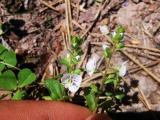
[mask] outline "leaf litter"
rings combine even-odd
[[[160,45],[159,39],[160,27],[160,20],[159,16],[160,10],[160,0],[150,1],[151,0],[133,1],[123,0],[111,1],[105,6],[100,15],[100,17],[96,22],[95,16],[99,7],[103,1],[86,1],[82,0],[79,4],[77,0],[71,2],[72,21],[75,20],[78,24],[78,26],[72,22],[73,26],[73,30],[70,34],[79,36],[83,35],[90,25],[95,22],[94,26],[88,33],[87,37],[83,41],[89,41],[89,49],[86,56],[82,62],[83,69],[86,69],[87,74],[84,72],[79,75],[74,73],[68,74],[64,74],[65,70],[66,68],[61,65],[59,61],[63,51],[65,51],[65,45],[69,43],[65,42],[67,32],[64,25],[65,17],[65,6],[64,2],[54,1],[51,0],[50,3],[57,3],[52,7],[58,10],[58,12],[49,7],[37,0],[34,1],[35,8],[30,7],[31,0],[25,0],[24,8],[27,9],[24,13],[12,14],[4,7],[8,4],[4,1],[0,3],[1,18],[0,23],[7,23],[11,19],[21,20],[26,23],[18,29],[20,33],[26,31],[26,34],[17,34],[17,29],[16,31],[12,25],[11,29],[6,32],[1,39],[3,44],[7,45],[8,49],[12,49],[21,57],[21,64],[34,66],[33,69],[36,73],[38,79],[41,79],[42,73],[48,62],[55,67],[53,67],[52,72],[53,78],[60,74],[63,74],[61,80],[65,88],[69,89],[70,92],[77,92],[80,88],[81,83],[83,83],[83,80],[89,76],[91,77],[102,72],[105,68],[105,62],[103,59],[99,67],[96,66],[103,54],[103,49],[108,48],[108,44],[111,45],[106,38],[106,35],[110,35],[114,30],[117,25],[121,25],[125,27],[126,32],[124,38],[125,50],[142,64],[146,64],[154,62],[159,59],[160,52],[156,52],[150,51],[150,47],[159,51]],[[130,68],[140,68],[140,66],[136,65],[125,56],[120,53],[114,54],[111,59],[111,63],[115,66],[119,66],[119,75],[127,81],[130,86],[136,81],[138,82],[138,86],[142,91],[148,100],[152,110],[156,111],[160,110],[160,90],[159,83],[155,82],[148,74],[141,69],[137,72],[129,73]],[[146,106],[142,104],[141,99],[136,103],[132,103],[129,105],[125,103],[120,105],[121,111],[131,111],[142,112],[147,110]],[[159,63],[156,65],[146,68],[159,78],[160,68]],[[55,53],[56,62],[48,61],[49,57],[54,51]],[[95,78],[89,82],[91,83],[100,82],[103,78]],[[11,7],[15,13],[20,10],[22,4],[18,4],[21,6],[16,10],[15,6]],[[159,55],[149,54],[149,51],[158,54]],[[136,46],[135,48],[131,47],[127,47],[127,45]],[[107,25],[102,21],[107,19]],[[79,8],[79,15],[77,20],[78,10]],[[84,51],[88,48],[83,48],[82,51]],[[148,48],[148,51],[142,48]],[[48,4],[49,1],[45,0]],[[0,94],[4,93],[3,90]],[[104,46],[106,42],[107,46]],[[124,84],[123,80],[121,84]],[[77,56],[78,61],[79,56]],[[130,92],[129,94],[134,94]]]

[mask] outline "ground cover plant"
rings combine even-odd
[[[159,44],[160,26],[159,22],[160,10],[160,2],[157,0],[143,0],[139,1],[131,0],[119,0],[115,1],[105,0],[77,0],[73,1],[67,0],[34,0],[0,0],[0,56],[0,99],[25,100],[53,100],[69,102],[88,107],[92,112],[123,112],[132,111],[141,112],[149,110],[159,111],[159,96],[160,90],[159,85],[160,79],[159,72],[160,66],[159,62],[160,55]]]

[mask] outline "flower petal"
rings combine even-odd
[[[122,63],[119,69],[119,76],[121,77],[125,76],[125,75],[127,72],[127,62],[129,61],[126,61]]]
[[[91,76],[95,71],[97,67],[97,64],[100,58],[100,56],[96,54],[92,54],[91,58],[89,59],[86,65],[86,70],[89,76],[90,75]]]
[[[82,80],[82,76],[80,75],[74,74],[70,75],[73,76],[71,78],[72,82],[68,89],[69,89],[69,91],[73,93],[77,92],[80,87]]]
[[[104,26],[99,26],[100,30],[101,33],[105,35],[109,34],[109,29],[107,25],[102,25]]]
[[[71,84],[71,80],[70,77],[71,79],[70,74],[64,74],[62,78],[61,77],[61,82],[64,86],[65,88],[69,88]]]
[[[61,82],[64,86],[66,88],[72,93],[73,93],[77,92],[80,87],[82,80],[82,76],[81,75],[73,74],[64,74],[62,78],[61,77]]]
[[[109,46],[105,44],[102,45],[103,50],[106,50],[104,49],[109,48]]]

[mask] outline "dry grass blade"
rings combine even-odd
[[[140,63],[138,63],[140,62],[135,59],[130,55],[126,52],[121,50],[121,52],[131,60],[140,67],[149,75],[156,81],[159,83],[160,83],[160,78],[159,78],[155,75],[143,65]]]
[[[89,46],[88,46],[86,50],[85,48],[85,51],[82,57],[81,58],[81,59],[78,65],[78,68],[81,68],[84,61],[86,59],[89,48]],[[87,44],[89,45],[89,43]]]
[[[95,18],[93,22],[89,27],[84,33],[81,37],[82,38],[84,38],[93,27],[96,23],[100,16],[102,11],[106,6],[109,2],[109,0],[107,0],[103,3],[102,7],[101,5],[96,15],[95,14]]]
[[[49,5],[52,6],[53,6],[58,4],[62,2],[64,0],[59,0],[51,4]],[[40,12],[42,12],[48,9],[49,8],[51,7],[46,7],[40,10]],[[47,5],[48,5],[48,4],[47,3]]]
[[[80,9],[80,4],[81,0],[78,0],[77,7],[77,21],[79,19]]]
[[[44,81],[44,80],[46,77],[49,66],[51,64],[55,62],[57,58],[56,54],[55,54],[53,51],[46,62],[45,66],[44,64],[45,68],[43,71],[43,74],[41,80],[41,82]],[[55,58],[55,56],[56,56],[56,57]]]
[[[151,107],[147,99],[142,90],[138,87],[138,89],[140,93],[143,98],[143,99],[145,102],[147,106],[148,110],[151,110]]]
[[[143,92],[138,86],[138,89],[141,95],[143,100],[146,105],[147,109],[152,112],[152,115],[155,120],[159,120],[158,119],[154,113],[152,111],[151,105],[150,104]]]
[[[59,11],[51,5],[48,3],[42,0],[40,0],[40,2],[49,8],[53,10],[54,10],[54,11],[59,13]]]
[[[143,69],[138,66],[135,67],[133,67],[128,70],[128,73],[131,74],[132,74],[141,70]],[[158,61],[154,61],[150,63],[146,64],[142,64],[146,67],[152,67],[160,63],[159,59]]]
[[[72,25],[72,20],[71,9],[71,5],[70,0],[65,0],[66,9],[65,7],[66,11],[65,9],[66,17],[66,21],[67,33],[68,43],[70,47],[70,43],[71,39],[70,41],[71,37]]]
[[[72,23],[78,27],[82,30],[86,29],[82,27],[77,21],[73,20],[72,19]]]
[[[125,45],[125,47],[134,48],[142,49],[147,50],[154,52],[160,53],[160,50],[155,48],[149,48],[143,47],[132,45]]]
[[[85,78],[83,81],[81,86],[85,86],[85,84],[86,84],[93,80],[97,78],[103,77],[103,74],[106,72],[104,71],[103,71],[100,73],[93,74],[90,78],[90,76]],[[115,72],[113,71],[108,71],[107,75],[108,74],[111,74]]]

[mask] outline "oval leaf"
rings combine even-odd
[[[10,51],[7,51],[3,52],[1,56],[0,56],[3,61],[8,64],[14,66],[16,66],[17,62],[16,55],[14,52]]]
[[[17,85],[17,80],[15,74],[10,70],[5,71],[1,76],[0,74],[0,89],[7,90],[12,90],[16,89]]]
[[[46,80],[44,81],[45,85],[49,92],[52,99],[55,100],[63,100],[66,94],[65,95],[65,91],[63,85],[57,80],[51,79]]]
[[[6,48],[2,45],[0,43],[0,54],[6,50]],[[1,39],[1,38],[0,37],[0,39]]]
[[[90,110],[94,112],[97,110],[98,105],[97,102],[98,104],[97,99],[96,97],[94,92],[93,94],[92,92],[90,93],[86,95],[85,94],[86,103]]]
[[[26,68],[24,69],[23,69],[19,72],[18,76],[18,80],[19,80],[18,86],[22,88],[23,87],[28,85],[32,83],[36,80],[36,76],[30,69]]]

